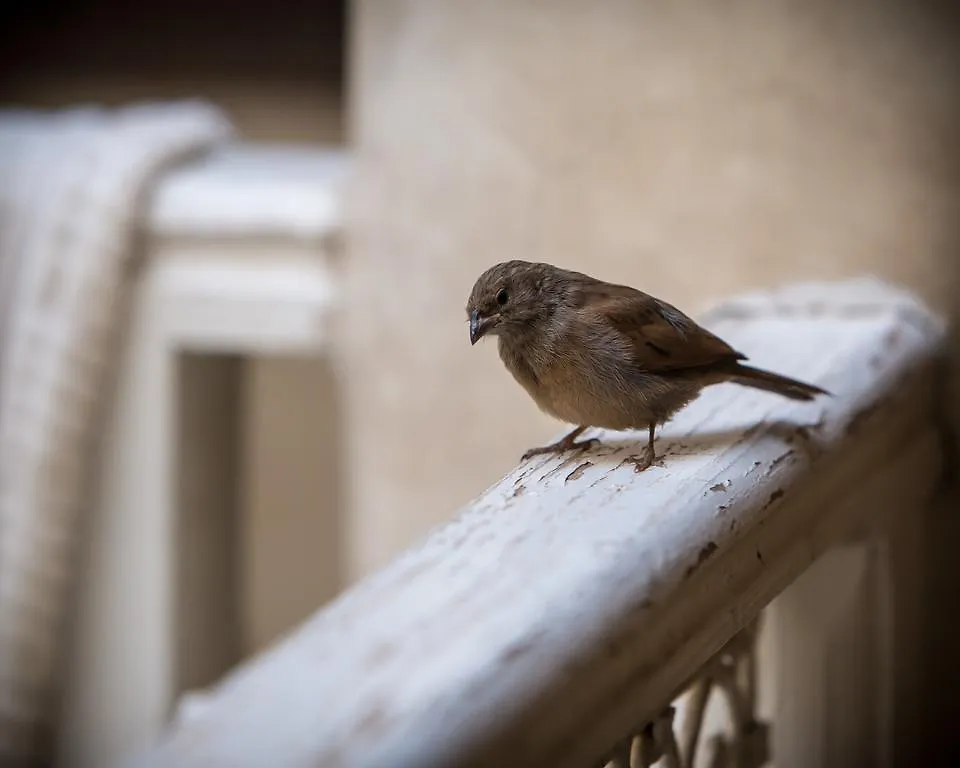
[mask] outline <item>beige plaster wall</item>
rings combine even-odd
[[[694,311],[711,298],[784,280],[834,278],[871,271],[916,288],[939,307],[960,303],[957,279],[960,107],[955,24],[944,12],[924,3],[741,0],[672,3],[503,0],[463,3],[434,0],[383,3],[361,0],[354,7],[352,138],[358,163],[351,222],[348,422],[351,431],[352,557],[355,574],[378,566],[507,470],[525,448],[561,430],[537,410],[502,368],[493,343],[469,347],[463,306],[474,278],[488,265],[510,257],[544,260],[630,283]]]

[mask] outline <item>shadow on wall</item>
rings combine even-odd
[[[273,141],[344,142],[344,56],[347,0],[285,0],[280,6],[245,0],[173,0],[162,5],[131,4],[121,0],[40,0],[16,5],[6,16],[0,35],[0,103],[41,107],[54,107],[81,103],[115,105],[132,101],[206,97],[226,110],[245,138]]]
[[[940,283],[933,298],[950,319],[948,378],[944,394],[945,443],[949,460],[945,470],[946,492],[942,503],[932,510],[925,543],[927,559],[923,637],[927,646],[923,650],[925,682],[924,691],[938,690],[943,692],[942,700],[924,700],[921,722],[927,730],[916,761],[931,764],[945,763],[945,758],[960,759],[960,743],[950,735],[956,730],[956,709],[951,692],[960,688],[960,623],[954,620],[956,598],[960,591],[960,568],[957,553],[960,548],[960,9],[954,3],[933,1],[919,3],[908,11],[902,9],[910,3],[896,3],[904,14],[926,13],[937,31],[928,42],[935,61],[948,71],[952,87],[946,97],[949,107],[928,146],[917,147],[919,152],[926,154],[942,176],[945,192],[942,199],[925,201],[928,205],[942,207],[943,215],[936,262],[939,266]]]

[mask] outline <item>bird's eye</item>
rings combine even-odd
[[[506,304],[508,300],[508,291],[504,288],[499,291],[496,296],[496,300],[501,307]]]

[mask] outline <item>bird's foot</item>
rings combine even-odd
[[[521,458],[521,461],[525,461],[530,458],[539,455],[564,453],[569,450],[583,450],[595,444],[601,443],[597,437],[579,441],[564,438],[549,445],[530,449],[525,452]]]
[[[636,473],[642,472],[655,464],[661,463],[656,456],[654,450],[648,447],[641,456],[630,456],[624,459],[621,465],[625,463],[632,464]]]

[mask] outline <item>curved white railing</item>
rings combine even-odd
[[[780,766],[884,764],[909,713],[910,651],[902,642],[917,529],[938,484],[942,451],[937,399],[943,327],[913,298],[871,279],[824,285],[803,285],[733,300],[706,317],[705,323],[760,365],[825,386],[834,396],[800,404],[731,386],[714,387],[667,425],[656,443],[665,463],[638,475],[622,461],[637,444],[634,435],[606,434],[599,449],[525,462],[392,564],[353,587],[272,650],[238,669],[175,725],[138,766],[352,766],[402,768],[437,766],[527,766],[648,765],[661,754],[686,766],[698,740],[709,765],[762,765],[771,752]],[[701,739],[698,712],[711,687],[722,691],[733,710],[732,729]],[[755,619],[779,594],[761,635],[761,675],[754,675]],[[692,683],[693,691],[680,708],[686,723],[674,739],[672,702]]]

